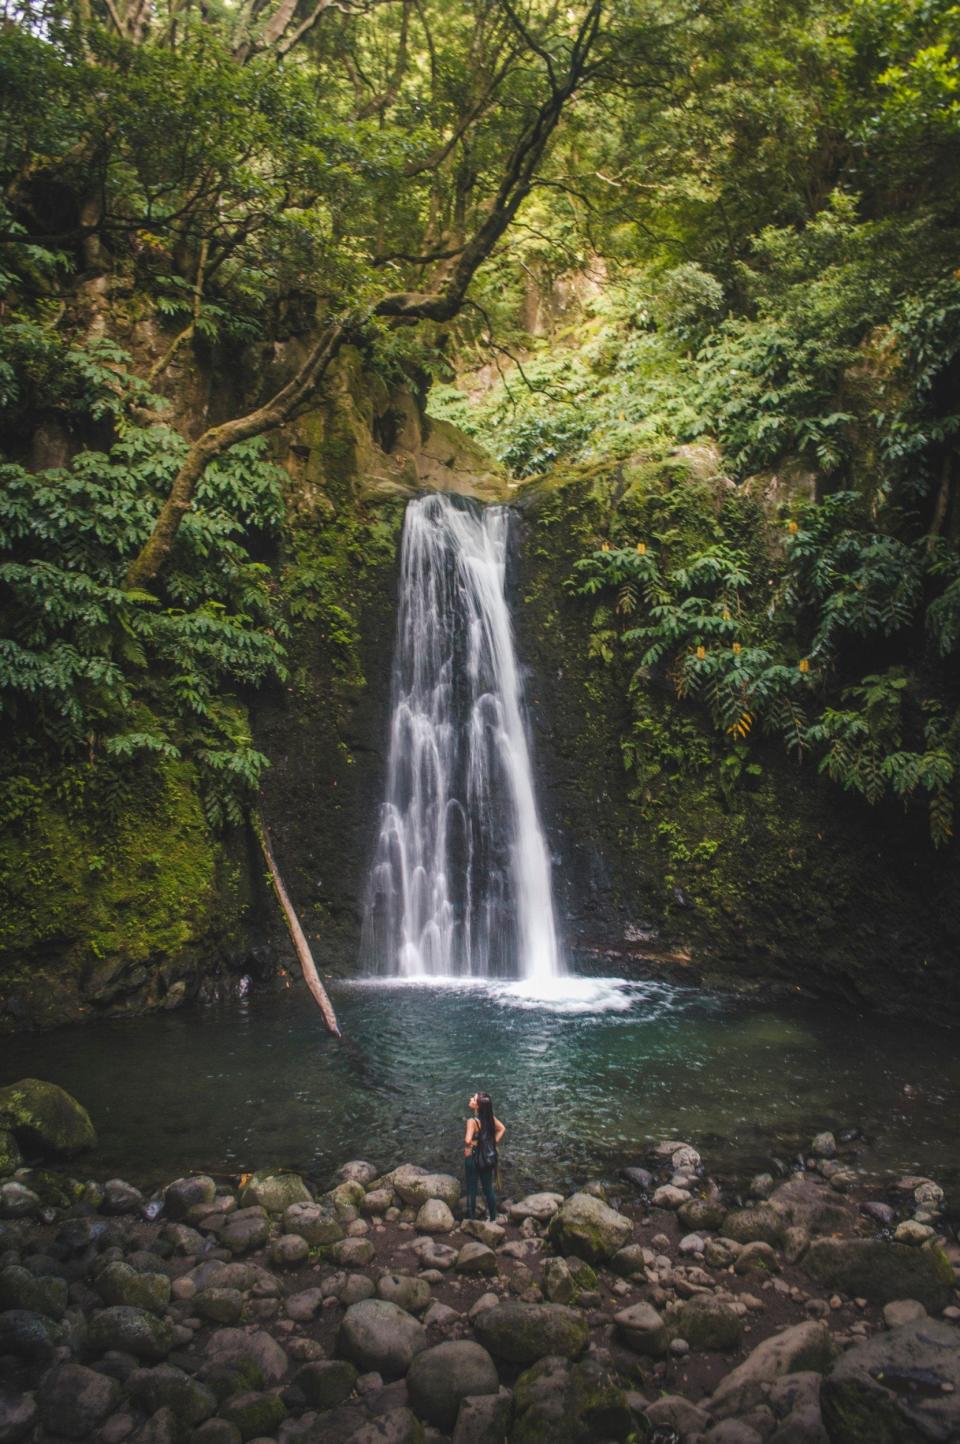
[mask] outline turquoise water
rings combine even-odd
[[[154,1183],[194,1168],[229,1173],[276,1165],[291,1167],[322,1183],[349,1157],[366,1157],[385,1168],[404,1160],[455,1169],[467,1099],[478,1086],[487,1088],[508,1128],[504,1159],[508,1189],[569,1184],[638,1161],[648,1140],[672,1136],[696,1143],[713,1169],[737,1178],[779,1159],[786,1164],[820,1128],[860,1128],[859,1164],[870,1171],[917,1171],[960,1184],[960,1139],[955,1125],[960,1081],[955,1035],[846,1012],[836,1004],[764,1006],[660,983],[578,979],[548,999],[527,996],[514,985],[447,986],[361,982],[332,986],[345,1043],[327,1037],[315,1006],[301,990],[204,1008],[7,1039],[0,1050],[0,1082],[32,1074],[59,1082],[88,1106],[100,1134],[100,1148],[84,1163],[90,1173]]]

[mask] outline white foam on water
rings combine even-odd
[[[498,1006],[545,1013],[574,1015],[624,1013],[644,1003],[661,1010],[679,1001],[678,991],[666,984],[647,980],[630,980],[612,977],[599,978],[564,975],[550,979],[497,980],[463,975],[418,974],[387,977],[364,977],[348,980],[345,985],[352,987],[383,989],[424,989],[485,995]]]

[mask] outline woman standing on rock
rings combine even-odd
[[[497,1214],[494,1181],[498,1159],[498,1145],[506,1130],[504,1124],[495,1117],[490,1096],[479,1090],[470,1099],[469,1106],[474,1116],[467,1120],[464,1145],[467,1203],[467,1219],[475,1218],[478,1182],[482,1187],[490,1221],[496,1221]]]

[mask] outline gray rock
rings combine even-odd
[[[757,1272],[769,1275],[780,1272],[780,1263],[775,1250],[767,1243],[755,1241],[744,1246],[734,1262],[735,1273],[741,1276]]]
[[[535,1304],[509,1301],[485,1310],[473,1319],[473,1329],[479,1341],[496,1359],[515,1364],[531,1364],[548,1355],[578,1358],[586,1349],[589,1338],[587,1322],[576,1310],[555,1304]]]
[[[454,1268],[457,1257],[457,1251],[449,1246],[437,1242],[431,1237],[426,1237],[416,1240],[412,1247],[419,1260],[422,1267],[438,1269],[444,1271]]]
[[[702,1230],[711,1231],[719,1229],[722,1225],[727,1212],[725,1205],[718,1198],[692,1198],[680,1205],[677,1212],[680,1221],[688,1230]]]
[[[283,1234],[271,1242],[269,1253],[271,1262],[279,1267],[296,1267],[308,1257],[310,1246],[302,1236],[295,1234]]]
[[[244,1311],[244,1295],[237,1289],[212,1287],[198,1292],[191,1303],[191,1309],[205,1321],[228,1325],[239,1323]]]
[[[710,1412],[722,1417],[742,1413],[762,1401],[766,1388],[784,1375],[801,1371],[823,1372],[830,1367],[834,1353],[834,1347],[828,1330],[822,1323],[810,1321],[792,1326],[772,1336],[756,1346],[743,1362],[720,1382],[709,1402]]]
[[[0,1184],[0,1219],[13,1219],[35,1217],[40,1213],[42,1206],[39,1196],[19,1181],[14,1180]]]
[[[933,1444],[947,1444],[960,1438],[960,1338],[955,1327],[939,1320],[919,1319],[854,1346],[843,1355],[821,1388],[822,1416],[832,1444],[862,1444],[863,1440],[893,1442],[929,1441]],[[906,1382],[919,1374],[924,1380],[923,1387],[911,1389]]]
[[[445,1174],[433,1174],[413,1165],[405,1164],[386,1175],[383,1181],[395,1190],[404,1203],[419,1207],[429,1199],[440,1199],[452,1209],[459,1202],[461,1186],[457,1179]]]
[[[883,1310],[884,1321],[888,1329],[894,1329],[906,1324],[914,1322],[927,1316],[927,1312],[923,1305],[915,1300],[896,1300],[884,1305]]]
[[[116,1260],[107,1264],[96,1277],[95,1286],[105,1304],[127,1306],[161,1315],[169,1305],[171,1293],[170,1279],[165,1273],[139,1272],[123,1261]]]
[[[262,1439],[274,1435],[287,1416],[287,1408],[283,1400],[276,1393],[253,1391],[246,1391],[232,1396],[221,1404],[220,1415],[238,1428],[244,1441]]]
[[[233,1424],[223,1419],[209,1419],[202,1424],[190,1435],[190,1444],[242,1444],[242,1437],[238,1428]]]
[[[23,1309],[43,1314],[52,1319],[62,1319],[67,1306],[67,1284],[65,1279],[51,1275],[36,1275],[28,1269],[15,1265],[9,1265],[0,1271],[0,1310]]]
[[[339,1301],[346,1307],[352,1304],[374,1296],[376,1291],[373,1281],[362,1273],[353,1272],[348,1274],[337,1294]]]
[[[453,1435],[453,1444],[502,1444],[507,1435],[511,1413],[512,1397],[509,1391],[502,1388],[497,1394],[466,1398],[462,1401]]]
[[[140,1212],[144,1204],[144,1197],[140,1190],[122,1179],[112,1179],[105,1182],[101,1211],[106,1214],[116,1216]]]
[[[302,1391],[309,1405],[323,1409],[333,1408],[345,1401],[352,1393],[356,1385],[357,1371],[353,1364],[345,1360],[317,1360],[304,1365],[294,1377],[294,1383]]]
[[[449,1433],[455,1424],[462,1400],[471,1396],[499,1394],[499,1381],[496,1366],[490,1354],[479,1344],[467,1341],[452,1341],[439,1344],[422,1352],[414,1359],[407,1376],[407,1386],[412,1407],[421,1418]]]
[[[784,1216],[772,1203],[763,1203],[750,1207],[734,1210],[727,1214],[722,1225],[722,1235],[743,1244],[761,1240],[775,1248],[783,1245],[786,1224]]]
[[[498,1265],[496,1256],[492,1249],[478,1241],[474,1240],[464,1245],[457,1254],[455,1265],[457,1272],[472,1275],[492,1276],[498,1273]]]
[[[883,1228],[890,1228],[896,1221],[896,1210],[887,1203],[876,1200],[871,1200],[860,1203],[859,1211],[865,1216],[870,1218]]]
[[[768,1444],[832,1444],[824,1426],[819,1404],[799,1407],[790,1413],[768,1439]]]
[[[712,1426],[703,1437],[706,1444],[763,1444],[763,1436],[744,1421],[735,1419],[726,1419]]]
[[[283,1379],[288,1369],[287,1355],[277,1342],[264,1331],[251,1331],[235,1328],[225,1328],[217,1331],[208,1339],[207,1352],[210,1359],[225,1363],[247,1360],[253,1363],[267,1383],[276,1383]]]
[[[381,1414],[349,1435],[350,1444],[424,1444],[425,1434],[419,1421],[409,1408],[400,1407]],[[337,1435],[329,1444],[338,1444],[343,1435]],[[323,1436],[322,1444],[328,1444],[327,1438]]]
[[[285,1301],[285,1311],[288,1318],[300,1323],[307,1322],[313,1318],[322,1305],[324,1294],[320,1287],[311,1287],[289,1296]]]
[[[182,1221],[186,1219],[191,1209],[197,1205],[212,1205],[216,1195],[216,1185],[213,1178],[203,1174],[184,1177],[172,1182],[164,1191],[164,1209],[166,1217],[172,1221]]]
[[[259,1206],[271,1214],[283,1214],[291,1205],[312,1202],[312,1194],[300,1176],[292,1172],[264,1173],[255,1173],[246,1181],[240,1195],[240,1207]]]
[[[638,1166],[631,1166],[621,1170],[619,1176],[646,1194],[651,1192],[655,1182],[653,1174],[646,1169]]]
[[[798,1226],[807,1230],[811,1235],[832,1233],[845,1228],[852,1216],[852,1209],[818,1179],[805,1175],[795,1175],[779,1185],[770,1196],[769,1203],[780,1212],[787,1226]]]
[[[653,1306],[646,1302],[640,1302],[618,1312],[614,1316],[617,1332],[624,1343],[636,1353],[659,1358],[667,1353],[669,1346],[669,1332],[661,1316]]]
[[[343,1227],[334,1210],[329,1206],[312,1203],[296,1203],[286,1208],[283,1221],[284,1231],[288,1234],[296,1234],[302,1237],[312,1246],[323,1246],[335,1243],[345,1238]]]
[[[171,1364],[163,1364],[150,1368],[136,1369],[127,1376],[125,1385],[128,1395],[150,1415],[162,1408],[169,1408],[179,1420],[188,1425],[198,1425],[216,1412],[218,1398],[210,1388]]]
[[[509,1212],[510,1218],[518,1222],[530,1218],[541,1223],[546,1223],[556,1214],[563,1203],[563,1195],[551,1192],[541,1192],[527,1196],[516,1203],[510,1205]]]
[[[936,1248],[921,1248],[875,1239],[816,1239],[811,1245],[802,1262],[803,1271],[819,1283],[854,1297],[861,1296],[876,1304],[883,1304],[901,1299],[916,1299],[931,1313],[939,1313],[949,1302],[954,1281],[953,1270],[943,1252]]]
[[[543,1268],[543,1291],[549,1303],[570,1304],[575,1301],[580,1291],[569,1266],[564,1258],[555,1257],[545,1260]]]
[[[342,1165],[338,1172],[338,1178],[342,1181],[359,1183],[365,1188],[378,1177],[378,1172],[374,1165],[364,1160],[352,1160]]]
[[[741,1317],[727,1304],[709,1295],[700,1295],[683,1304],[674,1317],[672,1326],[678,1335],[687,1341],[692,1349],[713,1352],[728,1352],[738,1348],[743,1337],[743,1325]]]
[[[94,1430],[115,1408],[119,1401],[121,1390],[116,1380],[79,1364],[65,1363],[49,1371],[43,1378],[37,1397],[41,1418],[45,1429],[55,1435],[63,1435],[69,1438],[80,1438]]]
[[[39,1416],[37,1405],[33,1396],[29,1394],[12,1394],[0,1389],[0,1444],[19,1444],[33,1435]]]
[[[446,1203],[441,1199],[429,1199],[421,1205],[416,1217],[415,1226],[418,1231],[434,1234],[450,1233],[454,1228],[455,1222],[452,1212]]]
[[[743,1249],[744,1245],[734,1240],[720,1236],[706,1240],[704,1252],[704,1260],[711,1268],[726,1268],[735,1263]]]
[[[396,1195],[392,1188],[376,1188],[365,1194],[359,1205],[361,1213],[370,1216],[378,1216],[383,1214],[396,1203]]]
[[[633,1233],[633,1225],[629,1219],[612,1209],[599,1199],[584,1193],[577,1193],[565,1201],[549,1224],[547,1238],[560,1253],[577,1255],[590,1263],[602,1262],[611,1258],[630,1241]]]
[[[428,1346],[426,1330],[411,1315],[394,1303],[378,1299],[369,1299],[350,1306],[345,1314],[338,1333],[337,1354],[355,1363],[360,1370],[376,1370],[387,1380],[401,1377],[406,1374],[414,1358]]]
[[[474,1238],[492,1248],[496,1248],[503,1243],[506,1237],[506,1229],[501,1225],[488,1220],[468,1219],[461,1224],[461,1232]]]
[[[653,1428],[665,1431],[672,1431],[685,1439],[687,1435],[705,1432],[710,1422],[709,1415],[680,1395],[664,1395],[644,1410],[645,1416]]]
[[[375,1256],[375,1249],[373,1244],[369,1239],[361,1237],[349,1237],[333,1245],[331,1251],[332,1256],[338,1265],[347,1269],[353,1269],[365,1267],[372,1262]]]
[[[230,1218],[225,1226],[218,1233],[220,1243],[234,1254],[239,1255],[261,1248],[266,1244],[269,1237],[269,1224],[266,1217],[251,1216]]]
[[[385,1273],[377,1280],[376,1291],[381,1299],[395,1304],[409,1313],[419,1315],[424,1313],[431,1301],[431,1290],[429,1284],[423,1279],[406,1275]]]
[[[148,1362],[158,1362],[166,1358],[174,1347],[175,1339],[172,1324],[141,1308],[126,1306],[112,1306],[102,1310],[89,1321],[86,1340],[86,1351],[92,1358],[111,1350],[118,1350]]]
[[[826,1159],[836,1158],[837,1150],[836,1140],[832,1132],[826,1131],[817,1135],[812,1141],[810,1151],[814,1156]]]
[[[22,1359],[43,1362],[52,1358],[63,1336],[63,1331],[60,1325],[44,1315],[34,1311],[21,1309],[8,1309],[0,1314],[0,1355],[9,1354]]]
[[[654,1256],[653,1252],[638,1244],[628,1244],[617,1252],[609,1262],[611,1270],[624,1278],[639,1278],[644,1276],[646,1268],[653,1265]]]

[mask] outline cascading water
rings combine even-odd
[[[548,852],[538,818],[523,713],[522,693],[504,587],[509,512],[503,507],[482,507],[458,497],[433,494],[409,502],[404,522],[387,785],[364,922],[364,955],[375,972],[392,976],[515,977],[545,983],[563,973],[555,923]]]

